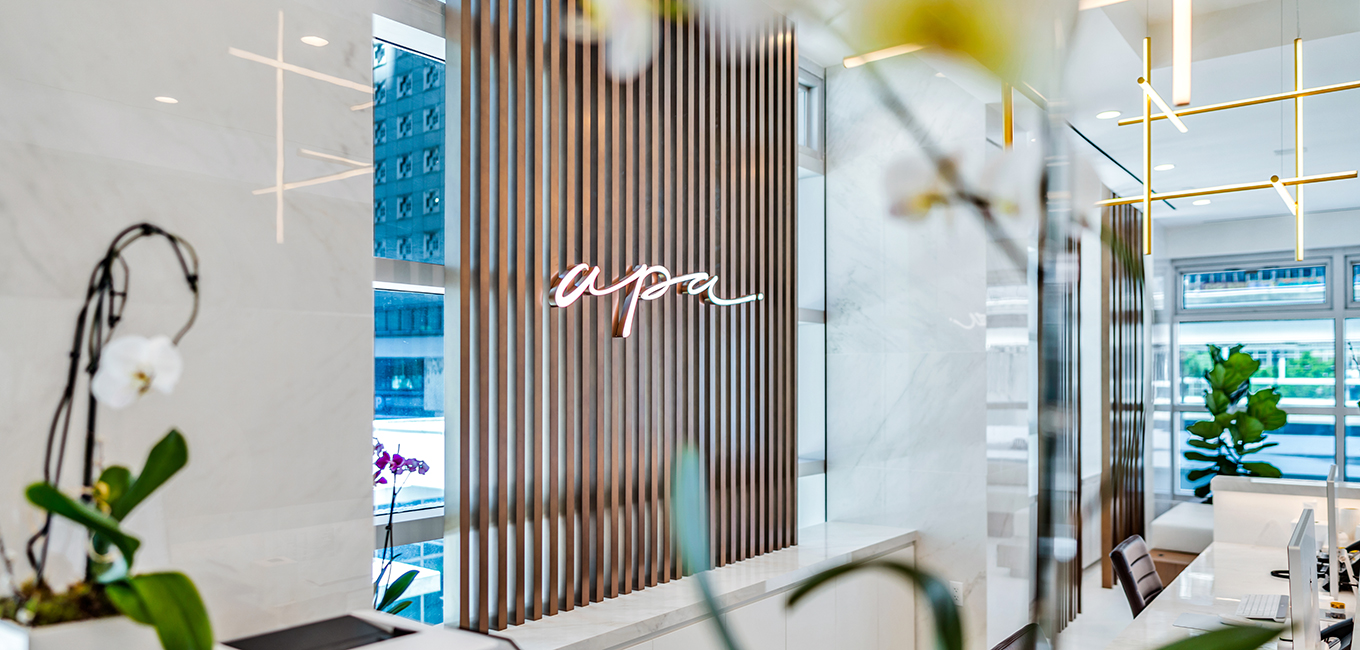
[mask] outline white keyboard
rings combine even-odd
[[[1288,615],[1288,597],[1284,595],[1272,594],[1252,594],[1243,597],[1237,608],[1236,614],[1242,617],[1254,619],[1265,619],[1284,620]]]

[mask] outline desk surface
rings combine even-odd
[[[1216,615],[1235,613],[1240,597],[1249,594],[1288,594],[1288,580],[1271,577],[1268,571],[1287,568],[1286,548],[1270,547],[1220,542],[1214,542],[1195,560],[1108,646],[1106,650],[1146,650],[1158,648],[1191,635],[1191,631],[1173,626],[1179,616],[1186,612]],[[1354,613],[1355,597],[1351,592],[1342,592],[1342,599]]]

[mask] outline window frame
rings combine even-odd
[[[1345,302],[1348,309],[1355,310],[1360,310],[1360,297],[1357,297],[1355,289],[1354,280],[1355,266],[1360,265],[1360,253],[1345,256],[1343,269],[1345,274],[1344,289]]]
[[[450,221],[458,218],[457,214],[447,209],[448,177],[457,171],[453,165],[443,164],[446,151],[450,150],[450,131],[445,127],[445,140],[440,144],[441,160],[438,172],[445,175],[446,181],[440,200],[444,206],[445,226],[439,244],[445,251],[444,265],[375,256],[372,290],[438,294],[445,295],[445,337],[457,336],[457,321],[449,317],[450,309],[447,293],[457,288],[450,289],[445,277],[457,278],[454,250],[449,245],[457,243],[457,232],[449,229]],[[434,60],[445,66],[441,73],[447,89],[450,82],[445,37],[380,14],[374,14],[373,41]],[[444,518],[451,487],[445,483],[445,505],[401,511],[394,515],[394,546],[445,539]],[[388,516],[375,514],[373,518],[375,547],[383,547]],[[445,418],[445,444],[447,448],[451,419],[453,432],[457,430],[457,413],[450,413],[446,405]],[[457,117],[456,106],[445,106],[438,117],[442,123],[450,117]],[[390,223],[401,218],[396,206],[389,206],[387,218]],[[415,128],[415,111],[411,113],[413,137],[426,132]],[[411,218],[416,216],[414,195],[407,195],[411,203]],[[446,372],[446,382],[456,381],[457,372]],[[412,86],[422,81],[413,79]]]
[[[1310,249],[1301,263],[1287,253],[1237,255],[1174,259],[1165,267],[1169,281],[1164,289],[1175,293],[1166,306],[1168,334],[1166,362],[1170,386],[1169,403],[1152,403],[1153,412],[1168,412],[1171,429],[1170,495],[1174,501],[1190,500],[1194,491],[1180,488],[1180,468],[1185,449],[1181,446],[1179,425],[1187,413],[1203,413],[1203,406],[1182,403],[1179,328],[1184,323],[1234,321],[1331,320],[1333,325],[1335,403],[1329,407],[1290,406],[1285,410],[1292,415],[1326,415],[1334,418],[1334,461],[1344,473],[1346,466],[1346,417],[1360,415],[1360,408],[1345,406],[1345,327],[1347,319],[1360,318],[1360,304],[1353,297],[1351,264],[1360,263],[1360,247]],[[1259,306],[1185,309],[1182,278],[1184,274],[1234,270],[1315,266],[1325,266],[1328,281],[1325,302],[1313,305],[1263,305]],[[1338,281],[1340,269],[1344,269],[1344,282]],[[1357,480],[1360,476],[1347,476],[1344,480]],[[1150,418],[1148,435],[1152,434]]]

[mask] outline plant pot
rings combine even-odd
[[[161,650],[161,644],[154,629],[121,616],[32,628],[19,626],[11,621],[0,621],[0,650]]]

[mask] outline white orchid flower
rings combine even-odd
[[[921,219],[927,216],[934,207],[948,205],[950,198],[950,188],[934,164],[921,153],[914,153],[899,158],[888,166],[884,177],[890,212],[894,216],[910,219]]]
[[[116,409],[122,409],[132,404],[152,389],[167,394],[171,393],[182,373],[182,357],[173,342],[167,336],[158,336],[151,338],[136,336],[125,336],[113,340],[103,347],[98,370],[91,382],[91,390],[95,398],[103,405]]]
[[[1025,216],[1032,218],[1037,215],[1043,190],[1041,186],[1044,169],[1044,160],[1040,147],[1020,147],[995,155],[984,168],[977,183],[976,190],[989,200],[995,215],[1015,218]]]

